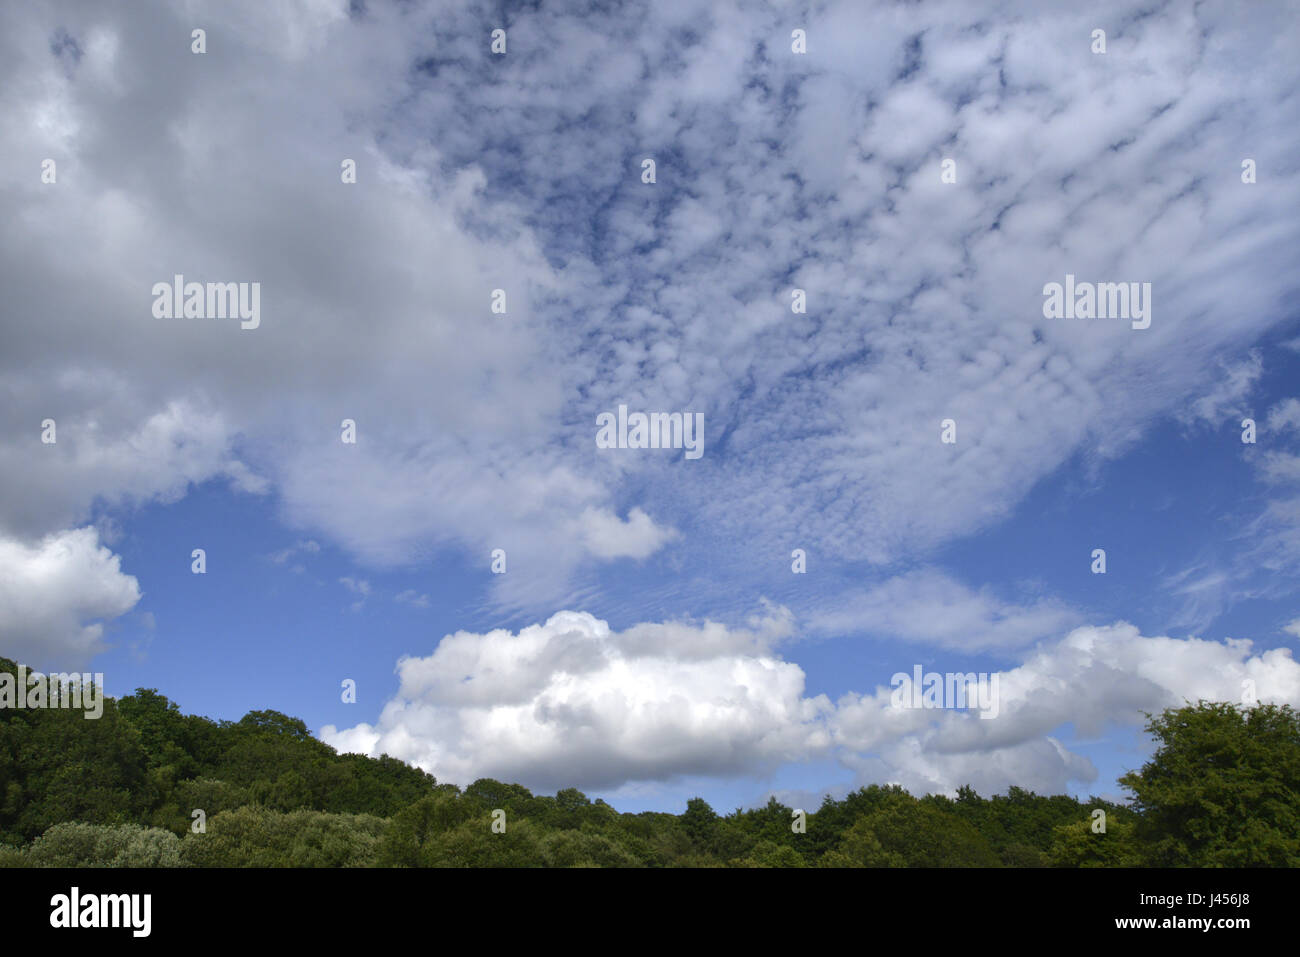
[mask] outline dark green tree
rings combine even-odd
[[[1160,866],[1300,866],[1300,714],[1287,705],[1262,704],[1252,708],[1203,701],[1148,717],[1147,729],[1160,744],[1142,770],[1125,774],[1119,782],[1134,793],[1133,805],[1140,815],[1136,830],[1145,863]]]

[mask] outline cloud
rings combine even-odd
[[[819,632],[855,633],[862,631],[873,636],[897,638],[952,649],[973,650],[1022,646],[1058,634],[1080,621],[1080,615],[1058,600],[1042,597],[1025,606],[1000,600],[990,589],[973,590],[937,569],[924,568],[889,579],[865,591],[852,593],[836,600],[836,610],[815,613],[809,624]]]
[[[1289,589],[1296,571],[1300,569],[1300,456],[1279,446],[1278,438],[1290,435],[1295,426],[1291,419],[1300,414],[1300,403],[1289,397],[1270,409],[1267,419],[1269,433],[1274,433],[1269,448],[1263,448],[1254,463],[1258,477],[1276,489],[1263,508],[1243,528],[1241,537],[1250,544],[1238,561],[1237,575],[1242,578],[1260,573],[1266,575],[1265,584],[1256,588]],[[1281,577],[1282,581],[1267,581],[1268,575]]]
[[[119,557],[100,544],[93,526],[51,534],[32,546],[10,538],[0,538],[0,654],[38,668],[79,669],[107,647],[104,638],[105,624],[129,612],[142,597],[137,579],[121,572]]]
[[[1245,358],[1235,362],[1220,362],[1219,373],[1214,385],[1209,391],[1192,402],[1188,409],[1177,413],[1178,418],[1187,423],[1197,419],[1213,426],[1221,425],[1228,419],[1239,421],[1247,412],[1246,398],[1256,386],[1263,372],[1262,356],[1258,350],[1254,350]]]
[[[6,376],[0,363],[0,392],[8,388],[13,400],[0,415],[10,427],[0,437],[0,475],[4,475],[7,494],[0,508],[0,529],[29,538],[87,518],[96,499],[118,506],[135,506],[151,501],[175,502],[185,495],[192,484],[222,478],[238,491],[259,494],[267,490],[266,484],[232,453],[233,433],[227,417],[196,398],[169,399],[161,410],[151,413],[126,395],[130,387],[109,375],[92,377],[76,373],[55,374],[39,389],[26,375]],[[42,443],[42,430],[34,426],[46,419],[54,419],[53,443]]]
[[[428,658],[405,658],[399,663],[400,689],[375,726],[364,724],[341,730],[331,725],[321,729],[321,739],[341,749],[393,755],[435,772],[440,779],[467,783],[482,775],[520,781],[548,790],[577,784],[591,788],[612,787],[630,780],[660,780],[682,774],[738,774],[800,758],[826,748],[827,735],[816,719],[828,704],[824,697],[804,698],[804,675],[799,667],[774,656],[753,653],[753,635],[735,636],[717,625],[642,625],[621,635],[587,613],[561,612],[514,635],[501,629],[484,634],[461,632],[446,636]]]
[[[1269,411],[1266,422],[1268,431],[1283,432],[1287,430],[1300,430],[1300,399],[1288,398],[1273,406]]]
[[[1242,498],[1250,510],[1232,519],[1235,527],[1227,543],[1232,549],[1225,557],[1202,557],[1163,579],[1163,589],[1183,600],[1183,607],[1175,622],[1204,629],[1230,605],[1255,598],[1277,599],[1293,592],[1295,575],[1300,568],[1300,456],[1285,446],[1300,426],[1300,399],[1286,398],[1269,407],[1255,445],[1243,445],[1244,454],[1257,480],[1265,486],[1262,505],[1256,505],[1251,497]]]
[[[1251,641],[1145,637],[1133,625],[1085,626],[1022,653],[1019,665],[999,673],[998,715],[984,720],[973,712],[894,708],[889,686],[844,695],[832,704],[824,695],[806,696],[804,672],[774,650],[797,634],[788,610],[771,606],[738,631],[710,622],[641,623],[619,633],[587,612],[563,612],[522,630],[448,634],[428,657],[403,658],[398,664],[400,687],[374,724],[321,728],[321,739],[341,750],[397,756],[454,783],[465,784],[481,776],[517,781],[545,791],[567,786],[604,789],[689,775],[735,776],[760,774],[781,763],[835,757],[864,783],[897,781],[915,791],[951,791],[967,782],[986,794],[1014,784],[1053,794],[1096,779],[1096,771],[1088,757],[1069,750],[1059,737],[1063,725],[1072,724],[1077,738],[1094,739],[1113,727],[1140,728],[1144,713],[1197,700],[1240,701],[1248,678],[1260,700],[1300,704],[1300,667],[1286,648],[1254,653]]]
[[[639,508],[632,508],[626,521],[620,520],[617,515],[607,510],[588,507],[580,516],[584,546],[592,553],[602,558],[628,557],[638,559],[648,557],[679,534],[674,529],[657,527],[648,515]]]
[[[1072,724],[1078,737],[1094,740],[1113,727],[1141,727],[1144,713],[1180,706],[1187,700],[1243,701],[1243,680],[1254,680],[1258,700],[1295,705],[1300,699],[1300,666],[1286,648],[1253,653],[1250,640],[1213,641],[1142,636],[1133,625],[1119,623],[1109,626],[1083,626],[1056,641],[1040,645],[1016,667],[999,672],[999,716],[987,721],[970,712],[892,708],[888,686],[869,694],[849,694],[836,701],[833,722],[835,741],[850,768],[879,775],[869,780],[895,780],[914,791],[950,791],[967,782],[983,793],[1002,790],[1012,784],[1046,793],[1063,793],[1071,782],[1090,784],[1097,776],[1089,760],[1066,749],[1057,736],[1062,725]]]
[[[300,540],[293,545],[274,553],[269,556],[270,560],[277,564],[284,564],[292,557],[301,553],[316,554],[321,550],[319,544],[313,540]]]
[[[776,555],[796,537],[825,561],[910,561],[1005,517],[1035,483],[1078,454],[1117,455],[1159,418],[1192,403],[1209,416],[1241,390],[1250,368],[1228,375],[1225,394],[1203,394],[1222,357],[1286,319],[1293,294],[1300,175],[1283,161],[1297,137],[1282,91],[1300,76],[1286,43],[1296,14],[1274,7],[1246,19],[1205,8],[1165,9],[1134,21],[1120,3],[1084,13],[1008,3],[997,17],[952,2],[920,7],[833,3],[807,15],[808,55],[792,55],[784,13],[700,1],[649,10],[524,10],[512,23],[510,56],[486,56],[481,12],[378,4],[353,17],[342,4],[226,4],[211,12],[210,53],[191,55],[187,14],[98,6],[62,12],[13,5],[0,12],[0,136],[6,144],[0,279],[7,293],[0,413],[0,528],[33,537],[85,520],[96,498],[121,505],[175,498],[193,483],[220,479],[248,492],[274,491],[282,520],[374,567],[411,564],[448,545],[475,561],[497,546],[510,552],[511,573],[490,580],[496,601],[541,615],[591,588],[601,563],[673,549],[704,568],[723,546]],[[594,414],[618,406],[702,411],[708,438],[702,460],[594,448]],[[1152,327],[1042,319],[1041,286],[1069,272],[1084,279],[1153,282]],[[197,280],[262,282],[260,328],[151,318],[149,288],[179,272]],[[1259,184],[1245,187],[1224,164],[1247,143],[1271,143]],[[1096,20],[1116,23],[1106,58],[1087,51]],[[60,421],[59,446],[40,448],[33,425],[49,415]],[[41,184],[33,171],[50,155],[59,161],[58,185]],[[658,159],[657,185],[639,182],[641,158]],[[938,442],[940,420],[958,421],[957,445]],[[938,162],[957,159],[958,183],[940,183]],[[357,421],[357,445],[338,441],[343,418]],[[339,182],[342,159],[358,161],[357,184]],[[794,286],[809,295],[807,314],[789,312]],[[488,309],[495,288],[508,293],[505,316]]]
[[[1277,451],[1268,451],[1262,455],[1258,466],[1261,479],[1268,483],[1281,484],[1300,485],[1300,455],[1291,454]]]
[[[371,586],[368,581],[345,576],[338,579],[339,583],[343,585],[348,592],[361,596],[349,607],[355,612],[360,610],[371,593]]]
[[[394,596],[394,600],[399,603],[406,604],[419,608],[428,608],[430,605],[430,600],[427,594],[422,594],[412,590],[405,590]]]

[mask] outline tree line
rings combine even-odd
[[[488,778],[460,788],[393,758],[342,754],[312,736],[303,721],[271,710],[254,711],[233,722],[186,714],[155,689],[137,689],[134,694],[104,701],[102,718],[87,721],[78,711],[0,708],[0,867],[947,867],[1300,866],[1300,713],[1285,705],[1238,706],[1204,701],[1149,716],[1147,730],[1158,744],[1148,763],[1120,779],[1131,796],[1126,802],[1039,795],[1015,787],[986,799],[965,786],[954,795],[913,796],[900,787],[871,785],[808,809],[793,809],[771,798],[765,806],[719,814],[701,798],[690,799],[683,813],[623,813],[570,787],[548,796]],[[0,671],[17,672],[15,663],[0,657]]]

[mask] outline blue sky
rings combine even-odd
[[[188,711],[229,719],[265,707],[296,715],[336,748],[397,755],[460,785],[488,775],[547,791],[574,785],[623,809],[679,809],[696,793],[723,809],[778,796],[802,804],[867,783],[1122,796],[1115,779],[1148,754],[1141,713],[1200,698],[1300,703],[1300,345],[1295,11],[1270,8],[1040,10],[1037,5],[675,4],[651,12],[305,2],[275,6],[233,3],[146,15],[129,4],[36,6],[2,12],[0,281],[0,653],[44,668],[101,670],[112,694],[156,686]],[[153,317],[151,287],[179,272],[196,281],[260,282],[261,324]],[[1000,714],[892,708],[889,679],[913,669],[1000,674]],[[623,405],[636,412],[702,412],[705,451],[597,447],[596,417]],[[1080,281],[1152,283],[1151,320],[1045,318],[1044,284]],[[191,53],[192,29],[206,29],[207,53]],[[1106,549],[1106,574],[1091,573],[1093,548]],[[191,573],[192,549],[206,550],[206,574]],[[342,419],[357,422],[357,443],[340,441]]]

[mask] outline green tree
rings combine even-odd
[[[486,821],[490,820],[477,804],[448,792],[428,796],[400,811],[387,823],[377,856],[377,865],[385,867],[428,867],[439,855],[435,845],[441,837],[459,825],[476,816]]]
[[[285,813],[262,807],[247,806],[218,814],[208,820],[206,833],[186,835],[181,843],[182,859],[193,866],[210,867],[366,867],[375,865],[386,822],[370,815],[332,814],[308,810],[301,810]]]
[[[820,859],[819,866],[840,868],[849,867],[907,867],[907,862],[903,855],[885,849],[876,835],[869,819],[864,817],[852,826],[842,837],[838,846]]]
[[[998,867],[1000,862],[991,845],[974,827],[951,812],[944,811],[933,804],[912,799],[904,793],[903,797],[892,795],[876,810],[858,821],[845,837],[836,851],[854,863],[846,866],[838,857],[829,863],[844,866],[968,867]]]
[[[114,826],[96,825],[78,822],[55,824],[31,844],[26,853],[29,864],[40,867],[182,867],[181,842],[172,832],[130,824]]]
[[[1051,847],[1046,855],[1048,864],[1053,867],[1114,867],[1135,866],[1138,862],[1138,850],[1134,843],[1133,824],[1124,817],[1112,817],[1108,814],[1106,832],[1093,832],[1093,820],[1089,817],[1056,827]]]
[[[686,809],[679,821],[681,828],[697,852],[710,853],[716,849],[721,833],[721,819],[704,799],[697,797],[688,800]]]
[[[1141,814],[1135,831],[1146,863],[1159,866],[1300,866],[1300,714],[1287,705],[1262,704],[1252,708],[1203,701],[1148,717],[1147,729],[1160,744],[1142,770],[1125,774],[1119,782],[1134,793],[1133,807]]]

